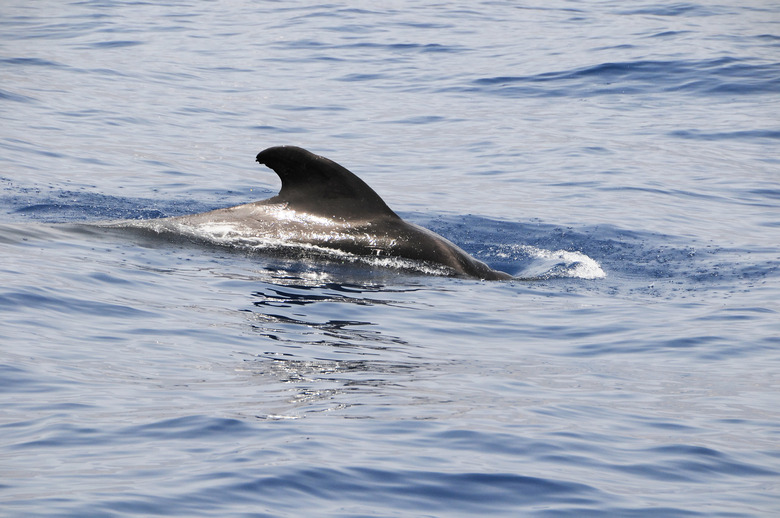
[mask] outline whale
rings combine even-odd
[[[281,180],[281,188],[276,196],[263,200],[196,214],[148,220],[158,232],[166,231],[175,232],[185,229],[200,229],[212,236],[226,236],[225,242],[238,243],[256,238],[285,247],[324,250],[360,256],[384,258],[400,258],[436,266],[447,276],[489,280],[505,280],[514,278],[507,273],[495,270],[470,255],[452,242],[426,228],[406,221],[399,217],[372,188],[346,168],[331,160],[299,147],[286,145],[267,148],[256,155],[256,161],[274,171]]]

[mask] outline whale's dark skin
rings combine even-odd
[[[210,226],[217,229],[222,224],[235,226],[245,235],[260,235],[281,241],[312,245],[366,256],[399,257],[445,266],[456,276],[495,280],[512,279],[509,274],[491,269],[484,263],[473,258],[451,242],[429,230],[401,219],[366,183],[337,163],[296,146],[278,146],[266,149],[257,155],[256,160],[276,172],[282,184],[279,194],[269,199],[193,215],[169,218],[159,221],[190,226]]]

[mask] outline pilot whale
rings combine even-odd
[[[509,274],[492,269],[448,240],[425,228],[405,221],[389,208],[379,195],[357,176],[336,162],[294,146],[276,146],[261,151],[256,157],[257,162],[272,169],[281,179],[281,189],[277,195],[268,199],[197,214],[150,220],[156,222],[156,230],[176,231],[185,228],[198,228],[206,230],[212,235],[228,234],[240,242],[242,237],[262,237],[265,241],[345,252],[361,256],[398,257],[445,267],[446,273],[455,276],[494,280],[512,279]]]

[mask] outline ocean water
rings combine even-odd
[[[0,516],[775,516],[780,505],[780,5],[762,0],[717,3],[668,1],[382,2],[350,5],[291,2],[9,1],[0,9]],[[337,161],[365,179],[401,216],[436,231],[517,280],[488,282],[439,276],[386,264],[288,256],[94,226],[97,221],[175,216],[267,198],[280,188],[275,174],[253,162],[257,151],[279,144],[299,145]]]

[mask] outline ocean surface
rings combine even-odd
[[[0,9],[0,516],[603,516],[727,517],[780,515],[780,3],[765,1],[529,1],[320,3],[263,1],[179,2],[5,0]],[[193,213],[267,198],[279,191],[278,177],[253,161],[260,150],[283,143],[300,146],[339,162],[365,180],[403,217],[443,235],[486,263],[518,277],[511,281],[482,281],[447,277],[394,264],[282,255],[223,242],[201,243],[94,225],[107,220],[152,218]]]

